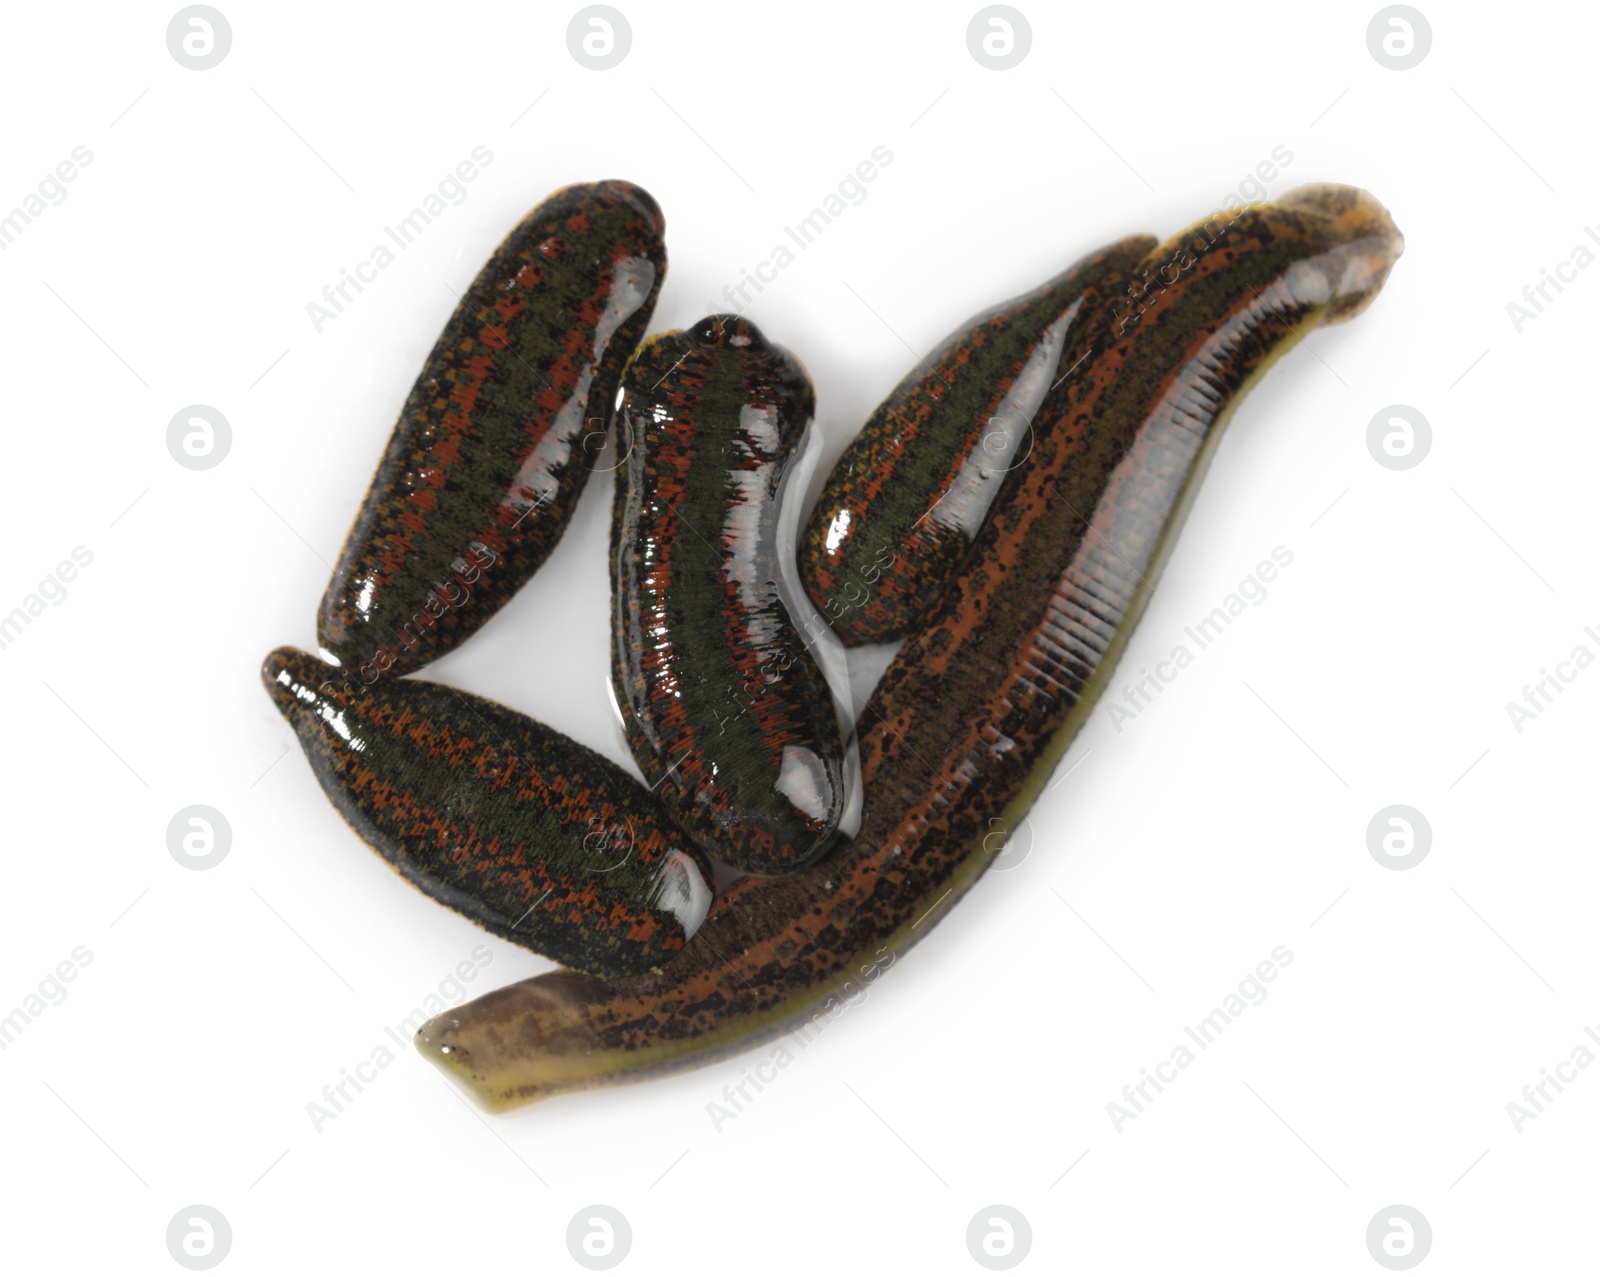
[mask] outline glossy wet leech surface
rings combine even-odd
[[[901,640],[928,618],[959,571],[999,494],[1025,468],[1033,446],[1033,419],[1048,390],[1069,370],[1061,359],[1097,284],[1134,266],[1157,244],[1152,236],[1136,234],[1096,251],[1031,291],[971,318],[914,367],[872,414],[836,463],[807,520],[796,558],[806,592],[845,644],[882,643]]]
[[[277,649],[261,669],[269,695],[293,727],[325,795],[358,835],[414,886],[491,932],[575,969],[611,978],[659,968],[681,949],[704,918],[711,896],[711,867],[630,775],[603,757],[537,721],[480,697],[426,681],[386,679],[352,693],[335,681],[339,672],[293,648]]]
[[[1081,350],[1086,370],[1053,390],[1037,416],[1036,456],[994,511],[956,585],[933,620],[899,652],[860,718],[865,806],[860,832],[825,862],[781,882],[737,882],[716,904],[697,938],[660,974],[609,983],[558,972],[498,990],[424,1026],[416,1044],[489,1108],[507,1108],[568,1090],[625,1081],[699,1064],[748,1048],[803,1021],[927,934],[982,873],[1001,844],[988,835],[1020,821],[1096,701],[1146,603],[1230,412],[1267,365],[1312,327],[1356,315],[1377,293],[1404,244],[1386,213],[1370,195],[1344,187],[1310,187],[1211,228],[1191,228],[1160,247],[1118,287],[1108,287]]]
[[[829,687],[780,596],[777,533],[782,480],[813,414],[814,395],[805,372],[789,352],[770,344],[748,320],[712,316],[690,330],[653,337],[642,347],[626,378],[615,438],[620,459],[612,518],[613,684],[630,750],[675,820],[714,856],[737,868],[760,874],[792,873],[824,852],[842,816],[847,796],[846,753]]]
[[[566,187],[549,197],[519,223],[479,272],[441,334],[409,395],[334,569],[318,615],[318,644],[352,686],[401,675],[453,649],[485,623],[543,563],[559,540],[605,441],[623,368],[648,325],[667,265],[661,212],[649,194],[628,182],[612,181]]]

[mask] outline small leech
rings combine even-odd
[[[959,572],[999,493],[1015,478],[1032,454],[1032,421],[1047,392],[1064,377],[1082,371],[1063,359],[1086,315],[1085,305],[1103,279],[1128,272],[1157,242],[1151,235],[1133,235],[1093,252],[1032,291],[984,311],[953,332],[880,403],[836,463],[806,523],[797,557],[801,583],[845,645],[897,642],[913,632],[929,616]]]
[[[567,186],[533,209],[498,247],[462,297],[411,390],[333,571],[317,617],[320,652],[351,688],[410,672],[455,648],[492,617],[545,562],[564,532],[604,444],[624,366],[647,328],[667,268],[662,211],[646,191],[622,180]]]
[[[787,472],[814,413],[814,394],[807,374],[789,352],[768,342],[749,320],[719,315],[645,341],[626,374],[617,420],[619,466],[612,517],[612,682],[628,745],[648,781],[678,824],[712,855],[745,872],[772,876],[794,872],[823,854],[841,821],[850,788],[849,760],[832,695],[819,663],[797,629],[779,586],[778,520]]]
[[[388,679],[354,690],[337,681],[338,671],[291,647],[271,652],[262,667],[263,684],[296,733],[324,793],[357,834],[411,884],[492,933],[580,971],[608,978],[658,970],[696,933],[710,905],[713,873],[703,854],[664,818],[658,806],[631,776],[602,756],[524,715],[482,698],[422,680]]]

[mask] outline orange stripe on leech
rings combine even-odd
[[[649,913],[637,915],[623,938],[631,942],[646,942],[653,938],[660,928],[656,915]],[[625,919],[613,919],[613,927]]]
[[[497,365],[497,360],[489,353],[475,353],[461,363],[452,380],[449,401],[457,406],[470,419],[480,392],[487,378],[492,375]]]
[[[530,303],[526,293],[506,291],[497,295],[483,317],[499,325],[508,324],[527,311]]]

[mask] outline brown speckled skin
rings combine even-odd
[[[740,1051],[801,1024],[920,939],[978,878],[999,848],[991,821],[1010,829],[1024,815],[1100,694],[1146,601],[1231,409],[1273,358],[1316,324],[1349,318],[1373,299],[1403,247],[1388,215],[1370,195],[1346,187],[1314,186],[1244,211],[1225,227],[1188,230],[1153,253],[1133,290],[1111,297],[1082,372],[1061,385],[1041,410],[1037,455],[981,536],[970,565],[934,620],[897,656],[861,717],[865,809],[860,833],[827,861],[787,880],[737,883],[719,900],[698,936],[662,974],[608,984],[561,971],[490,993],[422,1027],[417,1047],[490,1109],[502,1110],[558,1093],[682,1069]]]
[[[344,545],[318,612],[318,643],[353,687],[412,671],[455,648],[495,614],[546,560],[563,533],[605,439],[624,365],[647,328],[667,267],[661,210],[647,192],[625,181],[608,181],[564,187],[531,211],[496,250],[467,290],[416,380]]]
[[[426,681],[388,679],[351,693],[334,682],[338,671],[290,647],[269,654],[261,673],[268,693],[295,730],[316,778],[335,807],[361,838],[413,885],[494,934],[573,967],[602,976],[637,974],[660,967],[682,949],[686,938],[681,919],[658,898],[665,886],[689,888],[697,875],[701,902],[711,897],[709,862],[664,817],[650,795],[619,767],[552,729],[484,698]]]

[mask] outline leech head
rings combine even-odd
[[[625,200],[644,216],[659,234],[664,234],[665,226],[664,214],[656,200],[643,188],[625,180],[611,179],[598,184],[601,190]]]
[[[741,316],[726,314],[713,314],[700,321],[689,330],[688,335],[695,344],[707,347],[728,347],[753,352],[765,351],[769,346],[764,336],[755,324]]]
[[[321,680],[318,676],[318,661],[295,648],[285,646],[276,649],[267,656],[261,668],[262,682],[280,712],[292,723],[307,701],[315,700],[317,688]],[[321,670],[322,678],[333,677],[334,670]]]
[[[350,747],[357,751],[365,749],[365,743],[344,707],[351,702],[352,693],[346,681],[337,672],[303,651],[285,646],[274,650],[264,661],[261,672],[263,683],[280,712],[304,742],[321,733],[334,732]]]
[[[562,968],[481,996],[470,1009],[456,1007],[425,1023],[414,1037],[415,1048],[489,1112],[499,1112],[558,1093],[604,1084],[608,1049],[599,1038],[588,1011],[637,986],[631,981],[606,981]]]
[[[1327,281],[1329,299],[1323,322],[1329,324],[1346,321],[1363,311],[1377,295],[1404,249],[1404,240],[1385,207],[1368,192],[1354,187],[1332,184],[1311,184],[1296,188],[1275,202],[1280,207],[1308,214],[1328,222],[1332,247],[1307,262],[1316,266]]]

